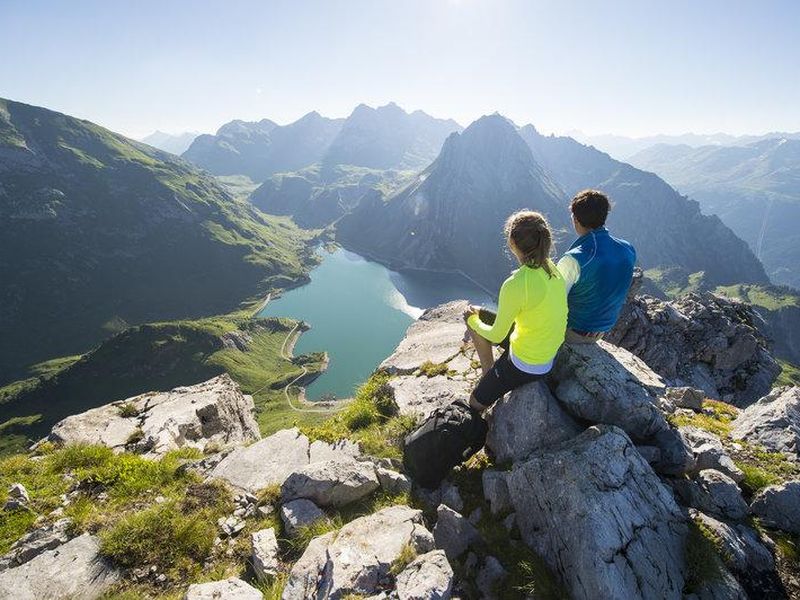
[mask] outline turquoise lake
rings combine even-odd
[[[295,355],[317,351],[327,351],[330,361],[328,369],[305,389],[308,400],[317,400],[324,395],[332,394],[339,398],[350,397],[357,386],[367,378],[382,360],[390,354],[402,338],[409,325],[427,308],[455,299],[466,299],[476,304],[494,305],[495,299],[461,275],[424,272],[396,272],[342,248],[330,253],[326,252],[321,264],[310,273],[311,283],[288,291],[265,306],[259,316],[281,316],[306,321],[312,328],[301,335],[294,349]]]

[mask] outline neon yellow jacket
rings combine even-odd
[[[528,364],[546,364],[552,360],[564,340],[568,313],[565,282],[555,265],[550,260],[551,278],[544,269],[522,266],[511,274],[502,285],[499,293],[497,317],[493,325],[484,324],[475,313],[468,318],[468,326],[493,344],[498,344],[507,336],[512,324],[516,324],[510,338],[510,348],[513,355]]]

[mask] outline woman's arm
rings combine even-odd
[[[499,295],[497,315],[493,325],[489,325],[482,322],[477,313],[472,314],[466,322],[469,327],[491,343],[496,344],[500,343],[508,334],[514,321],[522,306],[522,299],[516,288],[514,280],[510,277],[502,284]]]

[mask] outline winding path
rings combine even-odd
[[[307,375],[308,371],[305,365],[301,365],[302,373],[287,384],[283,389],[285,397],[290,408],[297,412],[316,413],[330,413],[338,411],[341,407],[327,409],[303,408],[296,407],[293,403],[288,389],[301,379]],[[291,362],[292,358],[287,351],[287,345],[299,327],[299,323],[294,326],[285,339],[280,350],[280,357]]]

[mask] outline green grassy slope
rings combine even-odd
[[[303,277],[313,259],[308,243],[312,234],[300,230],[287,219],[269,217],[227,192],[219,183],[181,159],[113,133],[94,124],[40,108],[0,99],[0,306],[0,385],[20,376],[26,366],[49,358],[84,352],[106,336],[131,324],[230,312],[244,301]]]
[[[284,319],[253,319],[241,314],[196,320],[148,324],[130,328],[114,336],[83,357],[73,357],[34,367],[29,378],[0,387],[0,454],[20,450],[47,434],[54,423],[67,416],[110,402],[153,390],[167,390],[177,386],[197,383],[227,371],[239,383],[245,393],[254,395],[259,423],[264,434],[295,423],[313,423],[320,414],[295,412],[287,405],[283,391],[284,385],[302,373],[301,362],[313,373],[319,369],[322,362],[322,355],[302,356],[290,361],[281,357],[281,347],[297,323]],[[223,343],[223,336],[232,332],[248,340],[245,351]]]

